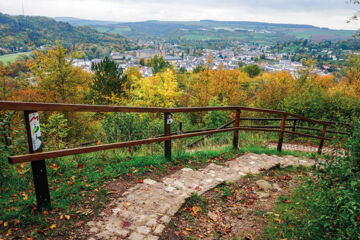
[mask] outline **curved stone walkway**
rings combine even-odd
[[[158,239],[161,234],[173,215],[179,210],[186,200],[193,193],[201,194],[211,189],[224,182],[232,182],[240,179],[248,174],[256,174],[263,170],[268,169],[280,164],[281,168],[291,165],[299,166],[297,165],[312,166],[315,162],[312,160],[290,156],[279,157],[274,155],[270,156],[263,154],[259,155],[250,153],[233,160],[227,162],[222,166],[211,164],[204,168],[196,171],[189,168],[184,168],[167,177],[163,178],[160,183],[150,179],[145,179],[143,183],[139,183],[124,193],[122,197],[110,204],[113,212],[109,215],[104,212],[100,214],[102,220],[96,222],[92,221],[88,223],[90,239],[107,239],[154,240]]]

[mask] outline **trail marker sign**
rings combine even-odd
[[[28,113],[30,129],[31,133],[31,137],[32,141],[33,151],[36,151],[42,148],[42,143],[40,127],[39,116],[38,112]]]
[[[173,116],[171,113],[167,115],[167,124],[172,124],[173,120]]]

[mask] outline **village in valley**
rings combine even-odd
[[[161,56],[165,61],[170,63],[179,70],[188,71],[192,71],[198,67],[208,65],[209,58],[211,59],[210,68],[215,70],[220,69],[237,69],[242,66],[247,65],[256,64],[265,71],[270,72],[287,71],[294,75],[304,67],[303,63],[295,61],[291,61],[291,54],[287,53],[276,53],[268,46],[254,45],[238,43],[240,45],[236,49],[232,48],[228,48],[220,50],[206,49],[197,50],[193,49],[186,51],[178,46],[169,43],[152,41],[139,40],[137,45],[142,47],[139,50],[127,51],[123,53],[117,52],[110,53],[110,58],[116,62],[121,69],[125,70],[131,67],[138,67],[143,77],[148,77],[153,75],[150,64],[151,60],[154,56]],[[98,63],[103,59],[94,59],[90,60],[86,59],[74,59],[73,64],[82,68],[90,72],[92,63]],[[325,49],[320,52],[332,59],[337,61],[339,57],[329,49]],[[318,67],[312,71],[319,75],[325,75],[329,74],[325,65],[322,69]]]

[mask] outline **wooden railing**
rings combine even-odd
[[[24,111],[25,122],[28,140],[29,150],[29,154],[8,157],[9,163],[14,164],[18,163],[31,162],[37,200],[39,208],[50,206],[50,198],[47,177],[45,159],[54,158],[105,150],[160,142],[164,142],[164,154],[167,159],[171,159],[171,140],[200,136],[204,136],[226,132],[233,132],[233,148],[238,149],[239,139],[238,135],[239,131],[252,131],[275,132],[279,133],[277,150],[281,153],[284,135],[287,134],[318,139],[320,140],[318,151],[320,155],[325,141],[330,139],[325,137],[328,126],[334,123],[311,119],[287,112],[274,110],[236,106],[202,107],[161,108],[155,107],[136,107],[116,106],[94,105],[72,104],[42,103],[18,102],[0,101],[0,110],[7,110]],[[54,151],[42,152],[42,147],[34,148],[36,139],[30,116],[39,122],[38,111],[73,112],[127,112],[150,113],[162,113],[164,118],[164,135],[157,137],[146,139],[90,146],[84,146],[76,148],[58,150]],[[205,112],[211,111],[235,111],[234,127],[227,127],[231,124],[226,125],[225,128],[198,130],[190,132],[171,133],[171,122],[168,121],[174,113]],[[296,121],[304,121],[313,124],[318,124],[322,126],[321,130],[309,128],[306,130],[311,130],[322,131],[320,136],[296,132],[296,129],[301,129],[301,127],[296,127]],[[278,128],[262,126],[240,126],[240,122],[244,120],[269,121],[280,121],[280,125]],[[240,116],[242,111],[256,112],[279,115],[281,118],[266,119],[242,118]],[[295,121],[291,131],[285,130],[290,127],[285,125],[286,121]],[[348,134],[344,132],[337,132],[341,134]],[[287,118],[292,116],[292,120]]]

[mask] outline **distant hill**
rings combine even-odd
[[[169,40],[196,40],[200,41],[205,40],[236,40],[241,42],[262,43],[266,44],[289,40],[304,39],[316,41],[329,40],[345,40],[351,38],[355,31],[345,30],[336,30],[325,28],[321,28],[310,25],[294,24],[281,24],[260,22],[240,21],[218,21],[212,20],[190,21],[161,21],[155,20],[140,22],[129,22],[125,23],[117,22],[97,21],[77,19],[72,19],[60,18],[63,20],[75,25],[82,24],[94,27],[96,30],[106,33],[117,33],[129,38],[159,38]]]
[[[44,17],[24,16],[12,16],[0,13],[0,47],[13,49],[16,48],[25,48],[29,46],[54,45],[57,40],[64,45],[95,44],[103,44],[101,45],[113,44],[120,45],[127,44],[127,40],[123,37],[117,34],[100,32],[88,26],[74,26],[66,22],[58,22],[51,18]]]
[[[119,22],[112,21],[108,21],[92,20],[82,19],[70,17],[55,17],[56,22],[57,21],[71,23],[69,24],[77,26],[92,25],[105,25],[118,24]]]

